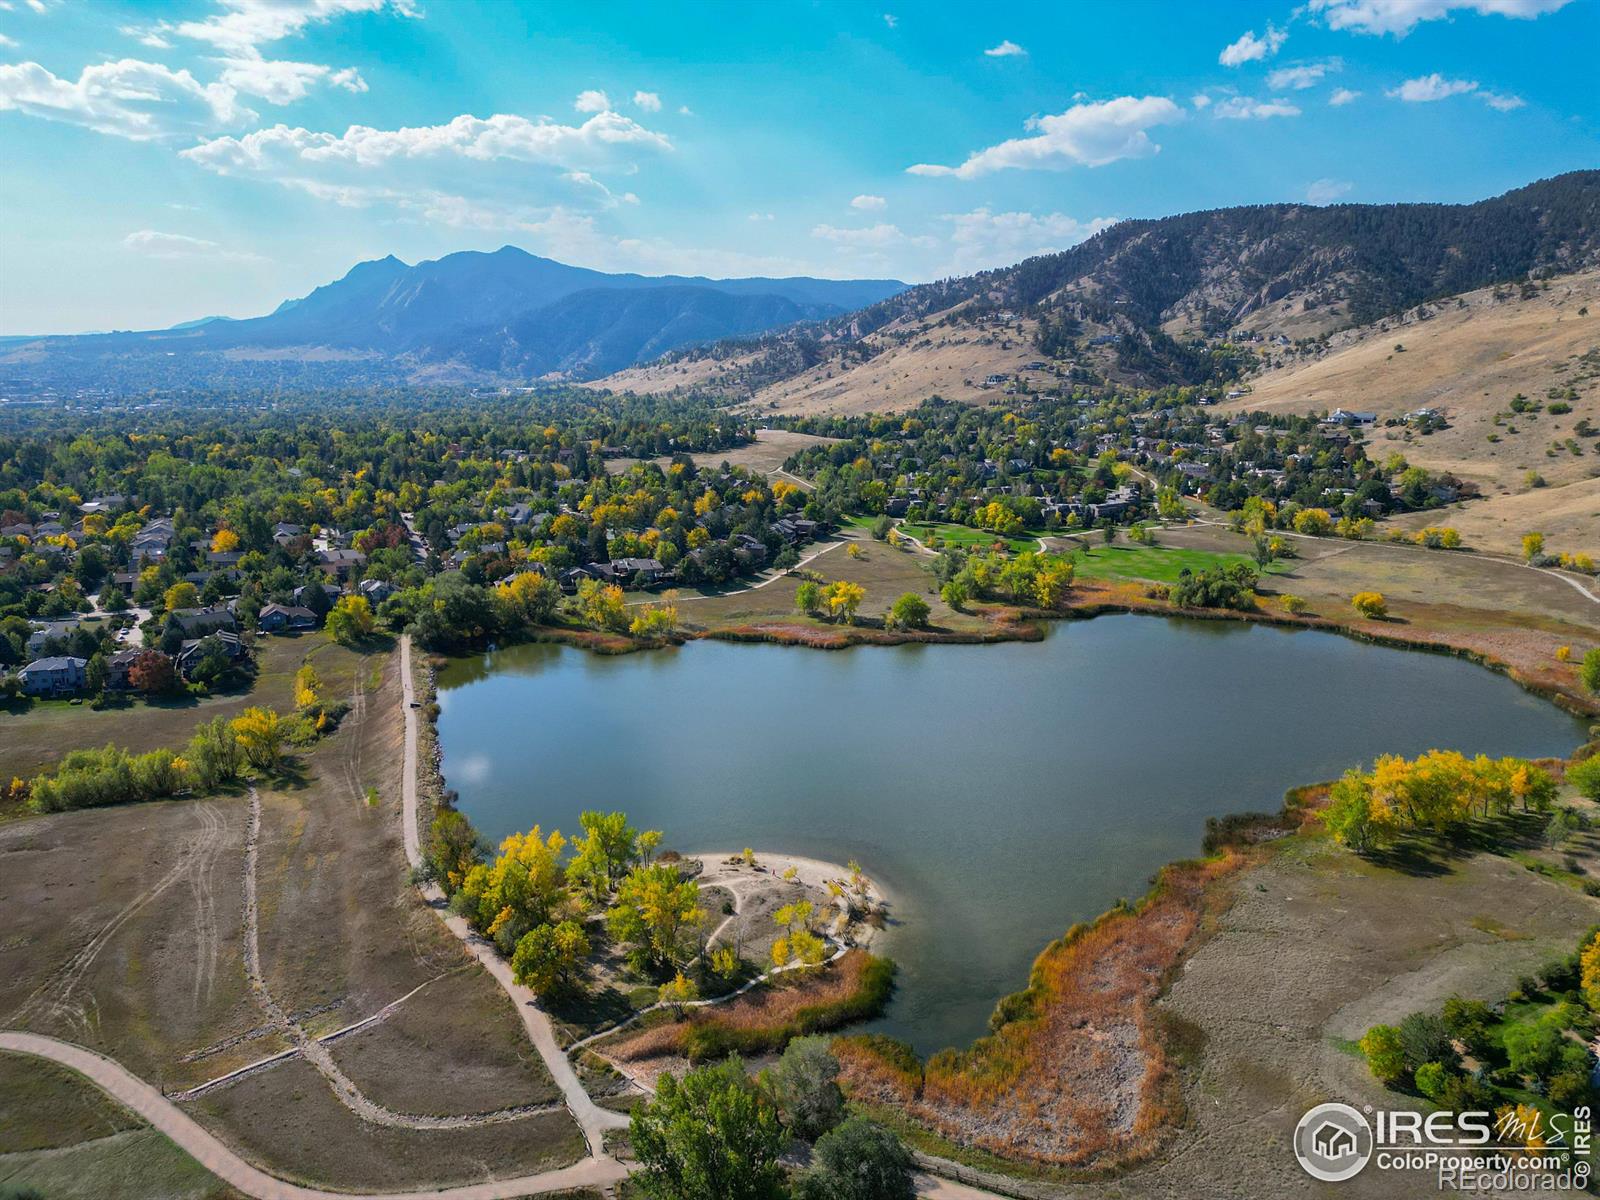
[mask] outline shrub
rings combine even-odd
[[[1427,1098],[1437,1101],[1443,1093],[1445,1085],[1451,1073],[1439,1062],[1426,1062],[1417,1068],[1414,1074],[1414,1080],[1417,1090]]]
[[[791,1040],[770,1077],[773,1094],[786,1124],[793,1133],[807,1140],[815,1140],[839,1123],[844,1114],[844,1099],[836,1081],[841,1067],[829,1049],[826,1038],[807,1036]]]
[[[1284,610],[1292,615],[1300,615],[1308,609],[1308,602],[1301,596],[1285,593],[1280,598],[1280,603]]]
[[[886,623],[892,628],[907,629],[922,629],[927,627],[930,613],[930,607],[925,599],[915,592],[906,592],[896,599],[890,609]]]
[[[914,1200],[913,1156],[894,1133],[861,1116],[855,1116],[817,1141],[812,1167],[797,1179],[796,1200]]]
[[[1565,777],[1582,795],[1589,799],[1600,801],[1600,754],[1566,767]]]
[[[1382,619],[1387,616],[1387,606],[1385,597],[1381,593],[1374,591],[1364,591],[1354,595],[1351,602],[1354,609],[1362,616],[1371,619]]]
[[[1431,1062],[1455,1066],[1458,1060],[1446,1023],[1440,1016],[1429,1013],[1416,1013],[1404,1018],[1397,1030],[1408,1067],[1415,1068]]]
[[[1592,693],[1600,695],[1600,646],[1586,652],[1582,661],[1580,669],[1580,677],[1585,687]]]

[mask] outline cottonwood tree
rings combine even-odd
[[[702,917],[697,883],[681,879],[675,865],[638,866],[624,878],[617,891],[615,903],[606,918],[609,931],[614,938],[631,946],[631,955],[638,963],[659,971],[675,971],[683,955],[683,944],[688,928]]]
[[[517,942],[511,964],[515,979],[543,998],[576,990],[582,967],[591,950],[590,941],[582,926],[569,918],[557,924],[542,924],[529,931]]]
[[[253,706],[232,721],[230,727],[250,764],[259,769],[271,769],[277,766],[281,758],[282,746],[287,733],[277,712],[269,708]]]
[[[778,1160],[787,1139],[774,1104],[750,1080],[740,1059],[732,1055],[722,1063],[689,1072],[680,1080],[670,1072],[661,1076],[655,1100],[635,1108],[630,1121],[629,1140],[642,1168],[636,1178],[643,1193],[657,1200],[776,1200],[783,1195],[783,1172]]]

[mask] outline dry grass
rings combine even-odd
[[[1043,1165],[1103,1167],[1146,1156],[1181,1115],[1181,1102],[1152,1007],[1203,921],[1210,884],[1239,867],[1242,857],[1232,851],[1212,860],[1170,866],[1141,907],[1115,909],[1092,924],[1076,926],[1038,956],[1027,991],[1001,1002],[995,1033],[963,1052],[943,1051],[913,1080],[903,1061],[881,1055],[870,1042],[842,1042],[839,1047],[852,1096],[871,1103],[895,1105],[951,1142]]]

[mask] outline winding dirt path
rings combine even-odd
[[[112,1060],[76,1044],[18,1031],[0,1031],[0,1050],[39,1057],[78,1072],[113,1099],[149,1123],[223,1181],[254,1200],[350,1200],[352,1193],[306,1187],[283,1181],[250,1164],[155,1089]],[[433,1190],[360,1194],[367,1200],[504,1200],[580,1187],[605,1187],[622,1179],[626,1171],[611,1159],[588,1158],[568,1167],[534,1175]]]
[[[615,1164],[604,1152],[605,1132],[628,1127],[628,1116],[598,1106],[583,1087],[566,1053],[559,1046],[549,1017],[539,1008],[531,991],[514,980],[510,967],[492,944],[475,933],[463,918],[448,914],[443,893],[434,883],[418,889],[439,917],[511,998],[530,1038],[563,1095],[566,1106],[584,1134],[593,1161]],[[422,863],[417,806],[419,728],[411,661],[411,638],[401,635],[401,668],[405,724],[402,800],[404,845],[407,861],[414,869]]]

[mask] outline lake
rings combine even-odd
[[[1386,751],[1410,756],[1433,747],[1501,755],[1565,755],[1584,739],[1586,725],[1497,674],[1459,659],[1364,644],[1335,635],[1226,621],[1189,621],[1125,615],[1057,625],[1042,643],[867,647],[838,652],[702,641],[677,649],[608,657],[546,644],[523,645],[448,664],[438,678],[444,775],[473,823],[495,840],[536,823],[575,832],[582,809],[624,809],[637,827],[665,830],[664,846],[688,851],[756,846],[842,862],[854,858],[892,894],[896,922],[877,946],[900,964],[899,991],[878,1028],[928,1052],[982,1035],[996,999],[1024,985],[1033,957],[1071,924],[1142,893],[1162,864],[1199,853],[1206,816],[1278,808],[1287,787],[1331,778]]]

